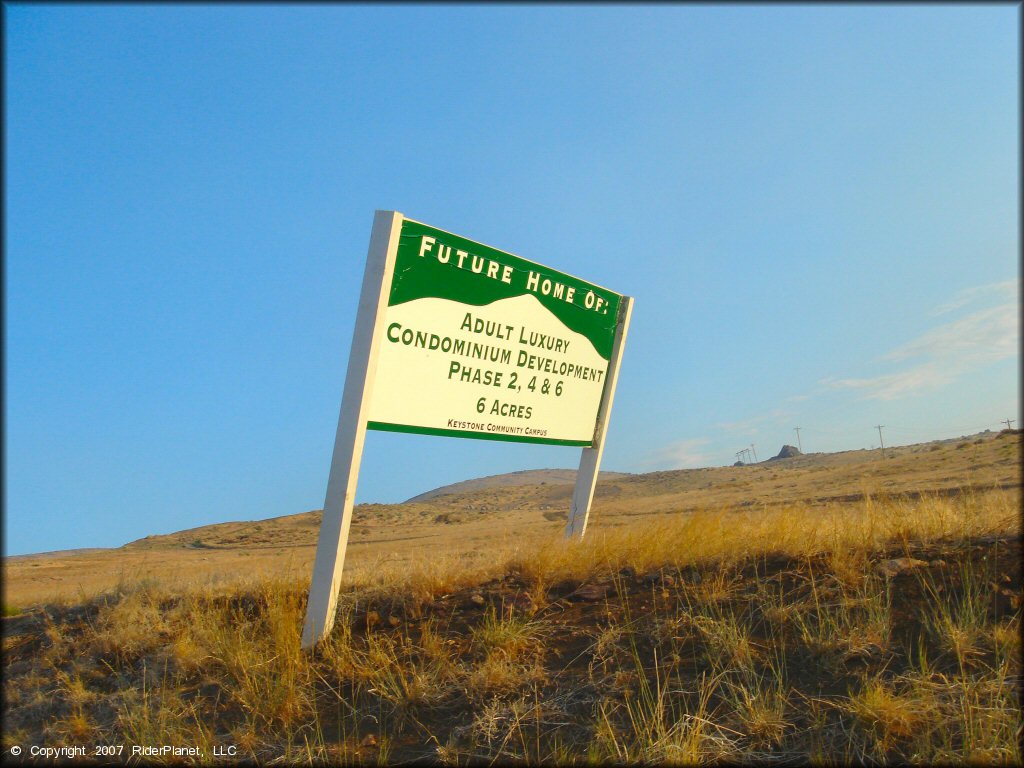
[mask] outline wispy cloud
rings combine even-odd
[[[715,427],[734,434],[757,435],[759,427],[768,424],[775,424],[794,415],[793,411],[776,408],[766,413],[743,420],[732,422],[724,422],[716,424]]]
[[[1019,279],[1014,279],[968,288],[961,291],[950,301],[933,309],[930,314],[936,316],[947,314],[968,305],[985,296],[1000,296],[1007,299],[1016,299],[1019,289]]]
[[[1002,359],[1012,356],[1018,348],[1018,312],[1015,302],[1007,302],[997,306],[975,312],[959,320],[938,326],[912,341],[886,354],[882,359],[898,361],[918,357],[952,360],[960,359],[974,365]]]
[[[831,389],[850,389],[863,390],[863,398],[888,400],[895,399],[929,389],[940,387],[957,376],[948,369],[943,369],[931,363],[926,363],[901,372],[868,378],[824,379],[820,383]]]
[[[711,458],[700,450],[702,446],[709,444],[709,440],[705,438],[694,438],[674,442],[654,451],[641,464],[649,470],[662,470],[704,467],[710,464]]]
[[[1016,356],[1019,349],[1019,330],[1018,279],[963,290],[951,301],[937,308],[933,315],[943,315],[968,306],[982,298],[998,298],[1001,303],[976,310],[957,320],[940,325],[884,355],[881,360],[895,363],[914,362],[909,368],[869,378],[830,378],[818,382],[831,389],[853,389],[863,391],[863,398],[891,400],[944,386],[967,372],[991,363]]]

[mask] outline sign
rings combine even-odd
[[[394,211],[376,211],[352,340],[302,638],[302,648],[309,649],[327,635],[333,625],[366,429],[573,446],[583,447],[565,532],[567,540],[583,538],[592,501],[632,308],[632,299],[505,252],[406,218]]]
[[[385,319],[377,331],[382,337],[367,425],[370,429],[460,437],[577,446],[592,446],[598,410],[607,378],[622,297],[606,289],[493,248],[405,218],[402,222]]]

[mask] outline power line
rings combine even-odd
[[[993,426],[996,422],[991,422],[984,425],[946,425],[919,427],[908,427],[901,425],[882,425],[887,429],[905,434],[918,435],[940,434],[944,433],[951,434],[958,433],[969,434],[982,431]],[[844,438],[855,439],[855,431],[846,430],[824,429],[817,426],[811,427],[802,427],[798,430],[811,432],[815,435],[823,435],[835,438]]]
[[[965,433],[989,431],[988,427],[994,426],[992,421],[984,427],[972,426],[949,426],[934,428],[908,428],[903,426],[881,425],[875,425],[879,435],[879,444],[883,457],[887,457],[885,449],[883,429],[889,429],[897,433],[897,444],[902,438],[898,435],[924,435],[944,432],[951,433],[961,430]],[[832,438],[841,437],[852,438],[852,433],[844,431],[837,431],[812,427],[796,426],[792,429],[796,432],[798,449],[803,454],[802,431],[810,431],[815,434],[832,436]],[[751,442],[750,446],[734,453],[737,461],[743,464],[759,463],[755,444]],[[1010,418],[998,422],[1012,430],[1017,420]]]
[[[949,434],[959,433],[968,434],[982,431],[992,425],[986,425],[983,427],[958,427],[942,430],[937,430],[925,428],[908,428],[891,425],[884,426],[892,432],[913,436],[923,436],[942,433]]]
[[[944,433],[951,434],[955,433],[970,434],[976,432],[980,432],[992,427],[995,422],[991,422],[984,425],[948,425],[933,427],[929,426],[923,427],[908,427],[901,425],[884,425],[887,430],[913,435],[939,434]],[[1005,423],[1005,421],[999,423]]]

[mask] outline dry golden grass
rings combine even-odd
[[[678,521],[678,517],[729,509],[742,516],[721,521],[729,528],[765,511],[791,506],[840,518],[847,510],[860,515],[866,503],[887,504],[904,496],[910,504],[921,494],[939,496],[1020,487],[1020,436],[1016,433],[985,433],[966,439],[899,447],[882,452],[865,450],[807,456],[740,467],[717,467],[602,478],[599,483],[587,535]],[[258,521],[223,523],[167,535],[148,537],[118,549],[4,559],[5,611],[28,608],[41,602],[74,604],[148,577],[173,590],[216,589],[229,594],[253,577],[310,578],[320,516],[316,511]],[[441,552],[458,571],[493,564],[492,553],[521,547],[524,551],[559,538],[569,506],[572,473],[555,473],[542,485],[488,485],[415,503],[359,505],[355,511],[346,561],[346,578],[357,578],[387,570],[403,580],[405,570],[435,560]],[[498,483],[524,479],[515,473],[488,481]],[[705,532],[715,535],[705,518]]]
[[[1021,711],[1021,529],[1019,488],[964,491],[861,496],[854,500],[709,505],[683,514],[642,517],[643,525],[595,526],[585,541],[568,545],[555,536],[506,541],[478,559],[459,552],[419,561],[384,563],[346,575],[334,632],[313,654],[298,649],[308,578],[294,571],[282,577],[197,583],[126,577],[99,596],[30,608],[4,622],[4,744],[195,744],[210,763],[216,747],[234,746],[241,760],[284,763],[499,762],[603,763],[727,761],[985,763],[1020,764],[1024,722]],[[697,481],[678,476],[616,479],[619,484],[647,482],[649,491],[672,496],[672,483]],[[983,449],[985,445],[918,454],[916,460]]]
[[[457,560],[419,570],[379,573],[343,588],[337,629],[313,655],[298,650],[306,584],[298,579],[257,581],[244,590],[197,589],[183,594],[151,582],[125,586],[91,603],[5,620],[5,743],[198,744],[210,761],[217,745],[234,745],[243,759],[286,762],[431,760],[450,765],[476,760],[544,762],[694,762],[708,760],[947,761],[1020,762],[1023,728],[1020,707],[1020,594],[1018,494],[997,492],[864,502],[856,509],[825,511],[795,504],[761,511],[711,510],[638,531],[614,530],[569,547],[556,541],[529,554],[511,547],[491,563],[467,572]],[[603,587],[589,600],[574,597],[582,583]],[[909,565],[895,574],[880,566],[902,556]]]

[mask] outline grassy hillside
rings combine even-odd
[[[428,501],[440,496],[515,486],[574,485],[576,477],[576,469],[541,469],[539,470],[526,470],[464,481],[434,489],[409,499],[408,502]],[[608,481],[630,476],[626,473],[602,471],[599,475],[599,481]]]
[[[603,477],[599,482],[588,530],[594,534],[666,521],[695,512],[729,509],[756,510],[796,503],[824,511],[860,505],[865,498],[927,493],[957,494],[965,489],[1020,488],[1020,432],[1001,432],[892,449],[818,454],[739,467],[723,467]],[[150,579],[185,589],[215,583],[227,588],[260,574],[302,579],[310,574],[321,512],[315,511],[263,520],[225,523],[143,539],[120,548],[69,555],[18,558],[4,561],[5,605],[24,609],[41,602],[81,601],[136,579]],[[346,562],[346,579],[385,568],[402,570],[444,556],[468,568],[492,559],[496,550],[521,547],[526,551],[558,538],[565,523],[573,485],[563,481],[519,486],[504,481],[536,477],[527,473],[513,473],[471,490],[441,494],[427,500],[393,505],[369,504],[356,506]]]
[[[116,591],[77,604],[45,606],[4,621],[4,746],[125,744],[124,761],[134,745],[195,745],[201,753],[188,762],[223,762],[213,754],[233,747],[242,760],[347,763],[422,761],[450,764],[517,761],[565,763],[717,760],[977,762],[1018,764],[1021,760],[1021,564],[1020,492],[1016,489],[866,498],[824,507],[806,502],[715,509],[596,532],[571,547],[555,539],[529,550],[511,549],[469,567],[459,558],[420,560],[417,567],[386,567],[348,580],[342,592],[337,627],[311,655],[298,650],[307,581],[258,578],[246,586],[207,585],[184,591],[153,581],[124,582]],[[180,761],[159,754],[146,762]]]

